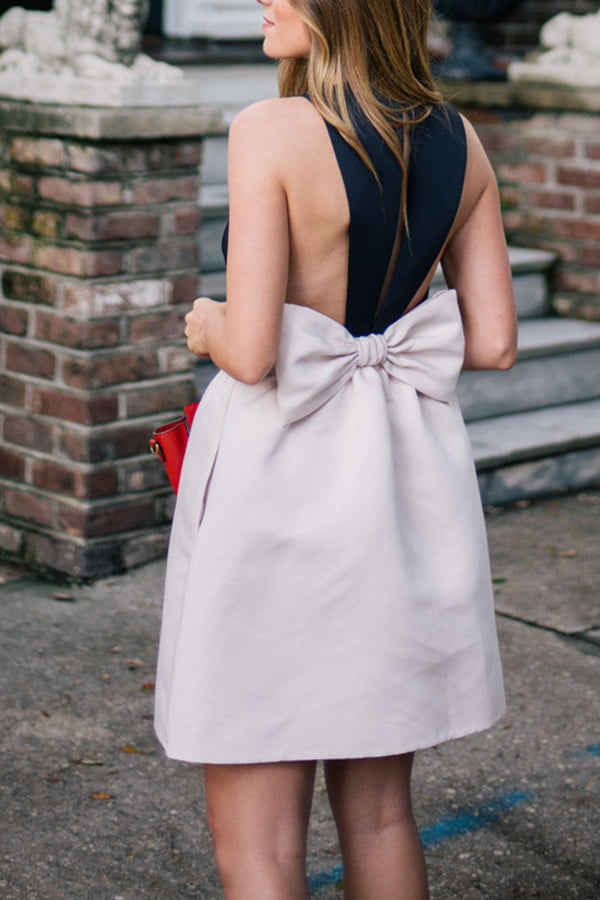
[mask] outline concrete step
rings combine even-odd
[[[468,423],[467,427],[473,448],[478,470],[488,470],[498,466],[528,459],[543,458],[551,454],[593,445],[600,440],[600,398],[594,400],[557,406]]]
[[[519,500],[587,488],[600,484],[600,399],[537,410],[468,423],[467,427],[473,448],[483,500],[486,505],[500,505]]]
[[[458,397],[466,420],[470,421],[593,399],[600,397],[600,324],[581,321],[547,317],[540,319],[523,320],[519,324],[519,346],[518,361],[509,372],[489,371],[463,372],[458,384]]]
[[[509,247],[509,254],[514,286],[517,311],[520,319],[538,317],[546,315],[550,309],[548,285],[549,273],[556,260],[556,255],[550,252],[534,249],[515,247]],[[445,287],[445,282],[441,267],[437,268],[432,284],[432,292]]]

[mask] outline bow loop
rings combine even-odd
[[[463,360],[464,342],[461,318],[455,291],[443,291],[420,304],[389,326],[383,334],[372,334],[355,338],[342,324],[307,307],[285,304],[280,345],[276,368],[278,406],[283,423],[289,424],[315,412],[367,367],[373,367],[422,394],[442,402],[448,402],[453,396]]]

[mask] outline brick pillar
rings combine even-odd
[[[103,110],[0,102],[0,285],[0,553],[43,570],[81,580],[119,572],[163,553],[174,499],[160,464],[148,454],[148,439],[155,424],[178,412],[193,396],[190,357],[182,337],[182,319],[197,291],[199,204],[199,167],[203,134],[216,129],[216,115],[199,109]]]
[[[600,321],[600,90],[521,82],[464,82],[440,83],[445,95],[462,110],[474,125],[493,165],[499,184],[505,230],[510,244],[551,251],[558,256],[552,279],[552,300],[555,311],[561,315]]]
[[[595,96],[595,109],[585,112],[497,110],[492,113],[473,109],[464,110],[473,122],[494,166],[500,187],[505,229],[510,243],[554,252],[559,256],[552,280],[554,310],[562,315],[600,321],[600,120],[597,110],[600,106],[600,91],[588,91],[589,97]],[[542,88],[549,95],[553,88]]]

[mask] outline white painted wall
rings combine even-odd
[[[163,32],[170,37],[207,37],[215,39],[262,39],[262,34],[260,28],[262,20],[261,6],[252,0],[165,0],[163,15]]]

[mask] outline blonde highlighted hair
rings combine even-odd
[[[427,37],[431,8],[430,0],[289,0],[291,4],[310,31],[312,38],[310,54],[307,58],[283,59],[279,65],[279,87],[281,96],[286,97],[307,93],[321,115],[335,126],[375,175],[373,165],[354,128],[348,105],[348,95],[352,94],[362,112],[397,157],[403,172],[402,210],[405,221],[407,216],[408,148],[410,128],[426,118],[434,107],[442,103],[442,97],[435,87],[430,71],[427,44]]]

